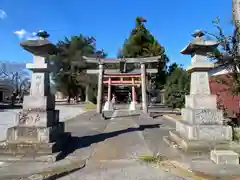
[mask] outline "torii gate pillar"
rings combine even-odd
[[[142,98],[142,107],[143,113],[147,114],[148,113],[148,109],[147,96],[146,81],[146,68],[145,63],[141,63],[141,82]]]

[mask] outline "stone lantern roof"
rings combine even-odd
[[[212,52],[218,47],[219,43],[215,41],[211,40],[204,40],[204,36],[205,34],[201,31],[200,30],[196,30],[192,35],[194,38],[184,49],[180,51],[180,53],[188,55],[197,54],[206,54]]]
[[[27,51],[35,55],[44,56],[42,57],[54,54],[57,52],[57,49],[55,45],[50,42],[47,38],[49,36],[46,31],[39,31],[38,35],[39,37],[39,39],[35,40],[27,40],[20,43],[20,47],[21,46]]]

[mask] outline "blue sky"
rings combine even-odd
[[[41,30],[47,30],[51,35],[50,40],[55,43],[66,36],[76,35],[81,33],[85,35],[90,35],[96,37],[97,41],[97,47],[102,48],[108,53],[109,57],[115,57],[119,48],[120,48],[134,26],[136,16],[141,16],[147,19],[148,21],[146,26],[162,45],[166,48],[167,54],[172,62],[176,62],[187,66],[190,62],[190,57],[181,55],[179,51],[192,39],[191,34],[195,29],[203,29],[215,32],[211,21],[217,16],[219,16],[222,24],[225,28],[227,33],[231,33],[231,6],[232,4],[230,0],[205,0],[201,1],[193,0],[150,0],[146,1],[142,0],[96,0],[95,1],[73,0],[0,0],[0,61],[31,62],[32,56],[21,48],[18,43],[25,38],[30,37],[32,33]],[[15,32],[25,34],[21,40]]]

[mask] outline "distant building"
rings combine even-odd
[[[3,102],[9,99],[10,99],[11,95],[14,90],[14,85],[7,80],[0,80],[0,102]]]
[[[221,81],[228,82],[232,83],[231,82],[232,80],[230,75],[229,75],[231,72],[231,68],[229,67],[218,65],[216,65],[216,67],[209,71],[210,79],[209,81],[210,83],[211,94],[215,94],[219,97],[217,97],[219,105],[223,105],[222,106],[227,109],[227,112],[229,116],[233,116],[233,118],[236,114],[240,113],[240,96],[233,96],[231,92],[231,87],[229,86],[225,83],[221,83]]]

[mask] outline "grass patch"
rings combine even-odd
[[[95,110],[97,106],[94,104],[90,102],[89,102],[85,104],[84,105],[84,110],[86,111],[91,110]]]
[[[144,155],[139,157],[139,159],[141,162],[150,163],[157,164],[161,162],[162,161],[167,160],[167,158],[158,154],[156,155]]]
[[[181,115],[171,114],[165,114],[168,116],[177,120],[182,120],[182,116]]]

